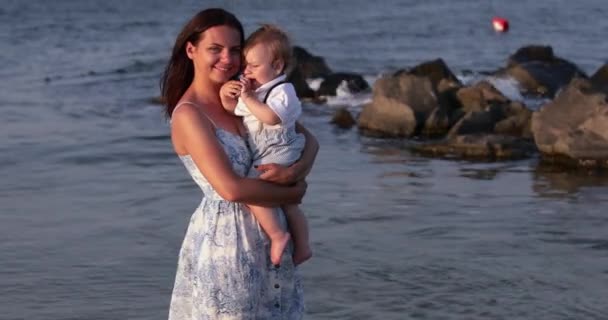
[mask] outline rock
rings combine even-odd
[[[608,166],[608,106],[606,93],[599,91],[589,80],[581,79],[576,79],[563,90],[554,100],[546,104],[538,111],[533,113],[531,129],[537,146],[546,160],[556,159],[561,162],[567,162],[583,167]]]
[[[437,106],[431,110],[427,110],[423,113],[417,112],[417,130],[421,134],[428,137],[435,137],[444,135],[455,122],[462,116],[462,112],[456,109],[461,108],[455,93],[462,85],[441,58],[436,60],[428,61],[416,66],[409,70],[399,70],[393,75],[396,77],[405,74],[421,78],[425,78],[430,81],[433,90],[432,94],[436,96]]]
[[[524,63],[532,61],[537,61],[552,62],[555,58],[552,47],[551,46],[529,45],[531,46],[526,46],[519,49],[512,55],[508,58],[507,67],[512,67]]]
[[[431,61],[425,62],[409,70],[407,73],[418,76],[423,77],[428,77],[431,81],[435,89],[437,89],[441,81],[444,80],[451,82],[458,85],[462,85],[456,77],[451,71],[442,59],[436,59]]]
[[[287,77],[287,81],[291,82],[294,86],[297,94],[300,99],[311,99],[313,100],[317,98],[315,92],[311,89],[306,81],[308,79],[320,77],[324,77],[332,73],[322,57],[315,56],[311,54],[303,48],[294,45],[293,50],[293,62]]]
[[[492,105],[480,111],[469,111],[452,127],[448,133],[448,137],[453,137],[466,134],[477,134],[484,133],[489,134],[494,133],[494,130],[496,123],[504,119],[506,115],[503,105]]]
[[[460,84],[443,78],[438,85],[436,94],[439,106],[431,111],[425,122],[424,126],[422,130],[422,135],[429,137],[435,137],[444,136],[448,131],[464,114],[461,109],[461,105],[456,94],[461,87]]]
[[[507,135],[519,137],[526,139],[532,139],[531,126],[532,111],[519,102],[512,102],[505,106],[505,118],[499,121],[495,124],[494,131],[497,134]]]
[[[487,104],[482,91],[477,88],[473,87],[463,87],[456,92],[456,97],[459,104],[464,112],[477,112],[485,110]]]
[[[591,83],[597,88],[605,93],[608,93],[608,64],[605,64],[599,69],[594,73],[590,79]]]
[[[453,108],[449,105],[441,104],[434,109],[426,119],[422,133],[424,135],[431,138],[443,136],[448,133],[451,127],[453,127],[464,114],[461,109],[457,108]]]
[[[325,77],[331,74],[332,72],[325,62],[324,58],[310,54],[308,51],[303,48],[298,46],[293,46],[293,60],[294,69],[298,69],[301,75],[306,79]]]
[[[461,83],[446,79],[441,79],[441,80],[437,86],[436,90],[440,93],[448,91],[453,91],[458,89],[462,87]]]
[[[512,160],[530,157],[535,151],[534,144],[527,140],[514,137],[495,135],[458,135],[450,138],[442,142],[425,143],[414,147],[413,150],[427,156],[433,156],[452,157],[470,159],[497,160]]]
[[[480,111],[485,109],[489,104],[506,103],[510,100],[507,98],[491,84],[486,81],[482,81],[470,87],[464,87],[458,90],[456,94],[463,111],[467,112],[472,111]]]
[[[332,118],[331,122],[340,128],[345,129],[349,129],[357,123],[349,111],[345,108],[340,108],[335,111],[335,112]]]
[[[425,122],[422,134],[428,137],[436,137],[445,135],[449,129],[463,114],[460,103],[457,97],[457,91],[461,88],[460,84],[444,79],[442,79],[438,85],[437,92],[438,107],[431,111]]]
[[[551,47],[539,46],[527,46],[519,49],[516,53],[509,57],[507,68],[501,72],[512,77],[519,82],[524,94],[549,97],[553,97],[558,90],[569,83],[573,78],[578,77],[586,78],[587,76],[574,64],[568,61],[553,55],[553,51]]]
[[[366,80],[362,76],[358,74],[350,73],[334,73],[325,77],[318,90],[317,91],[318,96],[337,96],[337,88],[344,84],[350,93],[358,93],[369,89],[370,87]]]
[[[408,137],[414,135],[424,124],[429,114],[439,105],[431,81],[425,77],[420,77],[403,73],[385,76],[377,80],[374,85],[372,102],[364,106],[358,120],[358,124],[363,133],[384,136]]]
[[[530,122],[532,111],[519,102],[510,102],[504,103],[496,102],[492,102],[492,104],[479,111],[469,111],[452,127],[448,133],[449,137],[467,134],[491,134],[512,136],[527,139],[531,139]]]
[[[294,87],[297,95],[300,99],[312,99],[316,98],[316,94],[309,86],[299,69],[295,69],[287,76],[287,81],[291,83]]]
[[[379,98],[376,103],[365,104],[358,119],[358,127],[364,135],[379,137],[408,137],[414,134],[417,124],[413,110],[405,105],[395,100],[383,98]],[[382,107],[377,106],[382,105]]]

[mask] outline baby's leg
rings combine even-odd
[[[312,251],[309,242],[309,233],[308,224],[305,215],[297,205],[286,205],[282,207],[285,213],[288,223],[288,225],[294,240],[294,249],[293,260],[295,265],[301,264],[312,257]]]
[[[273,208],[270,208],[258,206],[251,206],[250,204],[249,208],[262,228],[266,233],[270,239],[271,243],[270,255],[272,263],[276,265],[280,264],[282,255],[290,239],[290,234],[284,230],[282,228],[276,216]]]

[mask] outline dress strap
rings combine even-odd
[[[282,84],[289,83],[286,81],[279,81],[270,87],[266,93],[266,94],[263,100],[263,103],[266,104],[266,102],[272,90],[278,86]]]
[[[188,104],[192,105],[198,108],[200,108],[198,104],[188,101],[183,101],[179,103],[178,103],[174,109],[173,110],[174,113],[179,107],[183,105]],[[218,128],[214,121],[207,115],[203,112],[199,112],[209,120],[215,128]]]

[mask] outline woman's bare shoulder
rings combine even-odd
[[[172,125],[179,124],[190,121],[195,120],[200,117],[199,113],[200,113],[197,109],[195,105],[188,103],[182,103],[184,104],[179,104],[179,108],[175,108],[171,116],[171,121]]]
[[[208,133],[213,133],[212,126],[209,120],[205,119],[195,105],[185,104],[174,110],[171,120],[171,138],[175,148],[178,153],[185,152],[187,142],[189,141],[194,137],[199,137]]]

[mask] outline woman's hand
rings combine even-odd
[[[289,167],[277,164],[271,163],[273,164],[262,164],[257,166],[256,168],[260,173],[259,178],[263,180],[283,185],[292,185],[302,179],[298,176],[294,170],[293,165]]]
[[[300,159],[288,167],[277,164],[267,164],[259,165],[255,168],[261,173],[259,178],[266,181],[284,185],[291,185],[299,181],[304,180],[311,170],[315,160],[319,147],[318,141],[316,139],[310,132],[298,123],[296,123],[296,130],[306,136],[306,144]]]
[[[297,204],[300,204],[307,190],[307,184],[304,179],[300,181],[298,181],[294,186],[299,197],[299,200]]]

